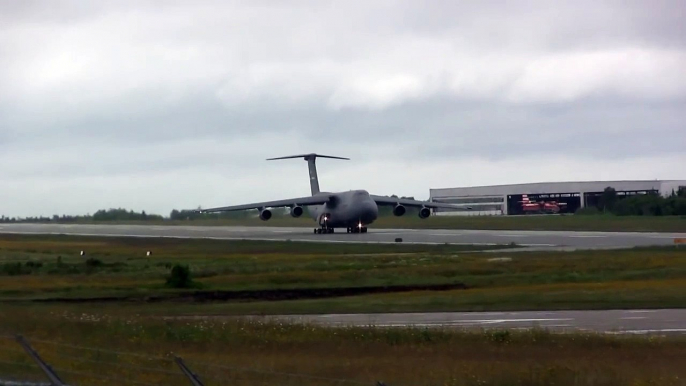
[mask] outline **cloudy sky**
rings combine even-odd
[[[323,190],[367,189],[376,194],[397,194],[428,198],[430,188],[547,181],[614,179],[686,179],[686,4],[682,1],[384,1],[34,1],[0,0],[0,214],[15,216],[91,213],[100,208],[122,207],[167,215],[172,208],[210,207],[309,195],[306,163],[298,160],[266,162],[267,157],[313,152],[350,157],[351,161],[320,160],[318,169]]]

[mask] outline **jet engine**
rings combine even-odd
[[[418,215],[421,219],[425,219],[429,217],[431,213],[430,209],[425,207],[423,207],[419,210]]]
[[[290,211],[290,215],[295,218],[301,217],[304,212],[304,210],[302,206],[296,206],[298,205],[294,206],[293,206]]]
[[[269,220],[272,216],[272,212],[270,210],[266,209],[262,209],[260,212],[259,217],[261,220],[265,221]]]
[[[403,216],[406,212],[406,208],[402,205],[398,204],[394,206],[393,210],[393,214],[396,216]]]

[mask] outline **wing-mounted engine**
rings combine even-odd
[[[262,209],[260,212],[259,217],[261,220],[265,221],[269,220],[272,216],[272,212],[270,210],[266,209]]]
[[[303,207],[301,206],[296,205],[290,208],[290,215],[295,218],[301,217],[303,215],[304,211]]]
[[[421,219],[425,219],[429,217],[431,215],[431,211],[429,208],[423,207],[419,210],[418,215]]]
[[[396,216],[402,216],[406,213],[406,209],[403,205],[397,204],[396,204],[393,209],[393,214]]]

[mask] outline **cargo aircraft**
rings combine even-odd
[[[432,202],[372,195],[365,190],[354,190],[343,192],[321,192],[317,175],[316,158],[324,158],[344,160],[349,160],[349,158],[321,155],[313,153],[266,159],[270,160],[278,160],[298,158],[303,158],[308,162],[311,192],[311,196],[248,204],[195,210],[200,213],[208,213],[259,209],[259,219],[266,221],[273,217],[270,208],[290,208],[290,216],[297,218],[303,215],[306,207],[311,218],[318,223],[318,227],[313,229],[315,234],[321,234],[334,233],[335,228],[346,228],[347,233],[366,233],[368,225],[373,223],[378,218],[379,206],[390,206],[395,217],[405,215],[408,207],[418,208],[418,216],[423,219],[428,218],[431,214],[431,209],[442,208],[457,210],[471,210],[472,206]]]

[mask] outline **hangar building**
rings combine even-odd
[[[580,208],[596,205],[605,188],[610,187],[614,188],[619,196],[653,193],[667,196],[681,188],[686,188],[686,180],[636,180],[632,181],[600,181],[578,182],[551,182],[454,188],[430,189],[430,200],[435,202],[469,204],[477,205],[478,210],[465,212],[440,209],[435,210],[437,215],[512,215],[523,214],[522,204],[527,198],[533,201],[539,201],[564,203],[560,213],[573,213]]]

